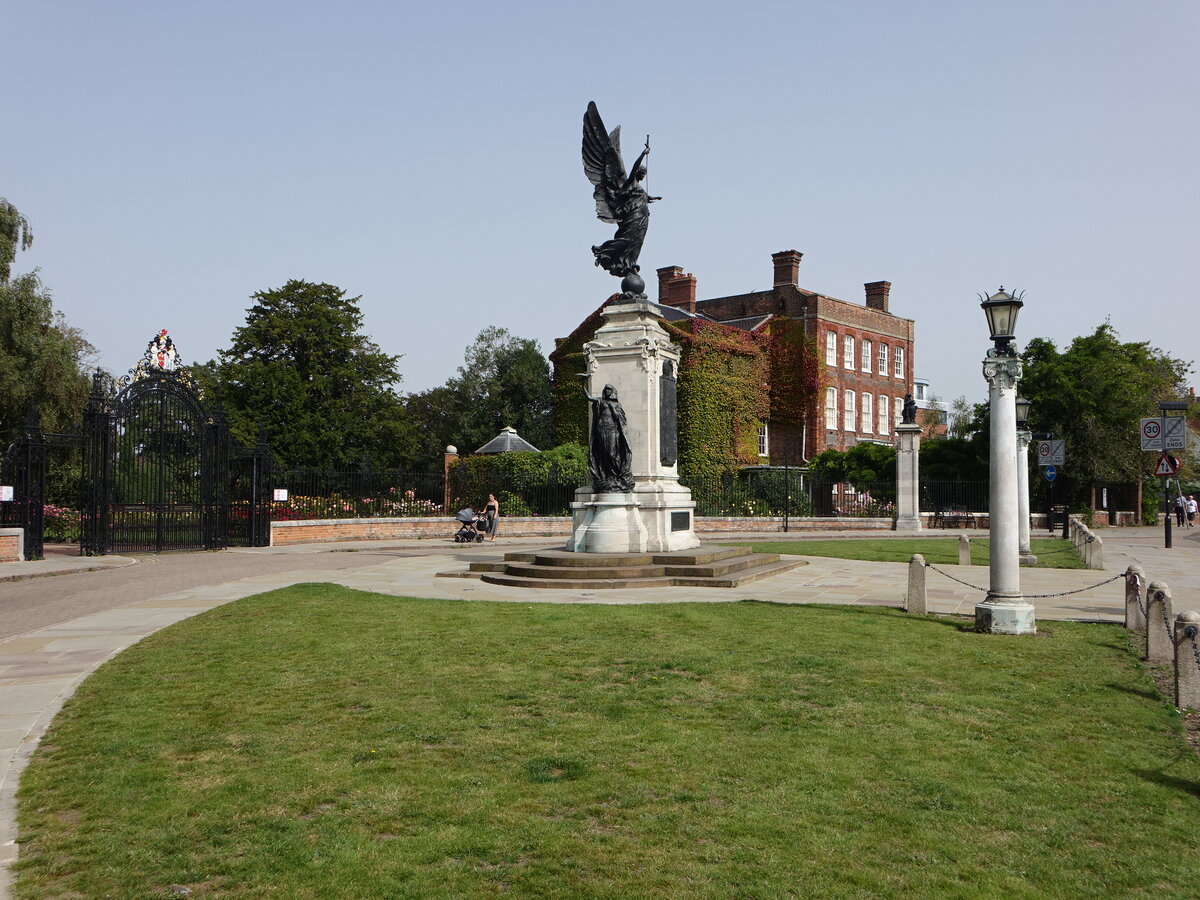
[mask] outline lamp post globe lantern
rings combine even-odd
[[[998,351],[1007,352],[1015,336],[1017,318],[1024,302],[1020,297],[1008,292],[1001,286],[999,290],[980,303],[987,319],[991,339]]]
[[[1013,345],[1017,317],[1024,301],[1002,288],[981,302],[994,346],[988,349],[983,364],[983,374],[989,385],[990,433],[989,464],[989,509],[990,577],[987,598],[975,606],[976,629],[985,632],[1017,635],[1036,633],[1034,606],[1021,593],[1019,571],[1022,539],[1020,523],[1023,513],[1020,509],[1026,488],[1022,483],[1019,456],[1027,461],[1028,433],[1017,421],[1028,416],[1028,403],[1018,412],[1017,388],[1022,374],[1021,361]]]
[[[1022,397],[1018,396],[1015,401],[1016,422],[1019,430],[1026,430],[1028,423],[1028,417],[1031,404],[1028,400]]]

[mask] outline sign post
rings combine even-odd
[[[1178,467],[1178,461],[1168,454],[1165,450],[1185,447],[1186,423],[1185,417],[1188,403],[1164,401],[1159,403],[1161,419],[1142,419],[1142,448],[1163,450],[1155,474],[1164,478],[1164,549],[1172,549],[1170,485],[1170,476],[1175,474]],[[1158,427],[1148,429],[1154,432],[1157,442],[1151,441],[1151,446],[1147,445],[1148,423],[1158,423]]]

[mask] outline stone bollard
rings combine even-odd
[[[969,540],[966,535],[960,535],[958,541],[959,565],[971,565],[971,554]]]
[[[1200,710],[1200,612],[1186,611],[1179,614],[1175,621],[1174,633],[1175,639],[1175,704],[1178,709]]]
[[[1127,567],[1125,586],[1125,626],[1127,630],[1142,630],[1146,628],[1146,619],[1141,604],[1141,592],[1145,582],[1145,574],[1143,569],[1136,564],[1132,564]]]
[[[921,554],[914,554],[910,560],[908,572],[908,582],[905,608],[908,613],[923,615],[927,613],[926,576],[926,562]]]
[[[1090,559],[1090,568],[1101,570],[1104,568],[1103,563],[1103,539],[1094,535],[1091,545],[1092,549]]]
[[[1152,663],[1171,663],[1174,659],[1174,649],[1171,638],[1170,623],[1172,619],[1172,600],[1169,587],[1165,582],[1154,581],[1149,584],[1146,594],[1147,621],[1146,632],[1146,648],[1145,659]]]

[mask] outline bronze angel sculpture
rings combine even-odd
[[[645,283],[639,273],[638,259],[648,227],[650,203],[662,198],[649,196],[642,184],[647,175],[646,158],[649,152],[649,140],[627,175],[621,154],[619,126],[609,133],[606,129],[594,102],[589,102],[583,125],[582,157],[586,175],[593,185],[597,216],[601,221],[618,224],[614,238],[592,248],[596,265],[601,266],[614,276],[622,277],[622,295],[624,299],[644,298]]]

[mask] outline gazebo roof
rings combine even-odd
[[[476,450],[476,454],[494,454],[523,451],[540,452],[537,448],[519,436],[514,428],[506,425],[497,436]]]

